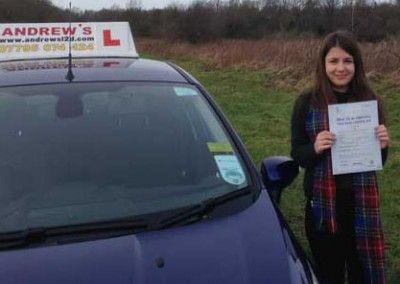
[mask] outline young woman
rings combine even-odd
[[[328,35],[323,42],[318,58],[315,82],[313,89],[300,95],[295,103],[292,116],[292,145],[291,156],[305,169],[304,186],[307,201],[305,219],[306,232],[315,261],[323,283],[344,283],[347,277],[348,283],[386,283],[384,260],[384,242],[380,219],[378,192],[375,172],[367,172],[338,175],[332,175],[331,156],[331,148],[335,141],[335,135],[329,131],[327,108],[329,104],[378,100],[379,126],[374,130],[382,150],[382,159],[384,163],[387,156],[389,141],[382,104],[380,99],[367,84],[360,50],[351,33],[339,31]]]

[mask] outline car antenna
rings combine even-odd
[[[72,30],[71,25],[72,27],[72,6],[71,2],[73,1],[70,1],[69,4],[69,43],[68,50],[69,48],[68,61],[68,71],[66,77],[66,79],[71,83],[74,78],[74,76],[72,70],[72,61],[71,46]]]

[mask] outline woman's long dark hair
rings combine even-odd
[[[350,101],[355,101],[378,100],[378,106],[380,124],[385,122],[383,106],[380,98],[369,86],[366,78],[360,49],[354,37],[350,32],[344,31],[336,31],[326,36],[320,49],[315,76],[315,83],[312,94],[312,103],[322,109],[326,109],[328,104],[335,103],[336,101],[331,83],[326,73],[325,64],[325,58],[332,47],[339,47],[352,56],[355,68],[354,76],[349,85],[348,92],[350,95]]]

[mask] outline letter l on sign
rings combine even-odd
[[[104,46],[120,46],[121,44],[119,39],[112,39],[111,36],[111,30],[103,30],[103,36]]]

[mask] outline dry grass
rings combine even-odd
[[[150,54],[166,59],[197,58],[207,63],[211,67],[216,69],[239,66],[244,66],[252,70],[267,69],[279,74],[275,78],[282,78],[282,81],[266,82],[270,86],[282,89],[288,86],[295,89],[301,89],[309,83],[315,66],[315,60],[321,40],[313,38],[305,39],[288,39],[280,38],[256,40],[221,40],[212,43],[198,44],[191,44],[184,42],[175,42],[160,40],[141,38],[137,40],[139,52]],[[372,81],[379,80],[383,77],[398,86],[400,82],[400,39],[393,39],[375,43],[362,43],[361,46],[368,76]]]

